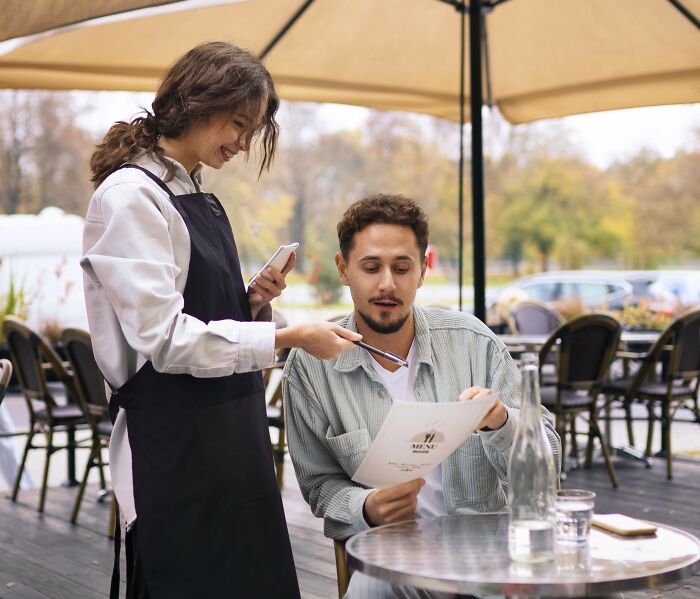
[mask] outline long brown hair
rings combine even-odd
[[[225,42],[212,42],[197,46],[178,59],[168,70],[160,84],[152,105],[152,112],[144,109],[145,115],[136,117],[130,122],[119,121],[112,126],[91,157],[92,180],[97,187],[122,164],[145,152],[154,152],[167,169],[167,180],[172,179],[175,167],[168,161],[163,160],[163,150],[158,144],[159,137],[178,138],[195,126],[209,119],[212,115],[232,112],[242,107],[259,108],[265,103],[261,126],[250,136],[261,140],[260,173],[271,166],[280,129],[274,117],[280,104],[270,74],[257,57],[246,51]]]

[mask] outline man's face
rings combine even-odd
[[[398,331],[410,317],[417,289],[422,286],[426,263],[422,260],[414,232],[410,227],[390,224],[372,224],[354,235],[353,244],[346,261],[339,252],[335,258],[342,283],[349,286],[357,314],[374,332],[388,334]]]

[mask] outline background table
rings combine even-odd
[[[557,547],[556,560],[540,564],[519,564],[511,561],[508,552],[508,516],[504,514],[484,514],[480,515],[426,518],[375,528],[352,537],[346,546],[350,566],[369,575],[398,583],[439,591],[468,594],[499,593],[507,596],[568,597],[594,596],[619,591],[654,587],[692,575],[700,560],[700,541],[688,533],[658,524],[657,535],[650,537],[626,538],[593,529],[588,545],[571,548]]]
[[[533,351],[538,351],[542,347],[549,337],[549,335],[531,334],[520,334],[516,335],[506,334],[502,334],[497,337],[507,346],[523,346],[526,350]],[[647,348],[651,346],[659,337],[660,331],[623,331],[621,335],[620,342],[622,347],[635,346],[643,346]]]

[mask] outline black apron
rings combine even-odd
[[[138,526],[137,549],[150,599],[299,598],[299,590],[281,498],[276,482],[266,414],[264,389],[260,371],[213,378],[157,373],[149,361],[112,396],[112,402],[125,409],[132,457],[134,495]],[[221,204],[212,193],[174,195],[159,178],[137,165],[125,165],[142,171],[167,192],[186,225],[192,243],[183,312],[206,322],[225,319],[250,322],[252,317],[231,227]]]

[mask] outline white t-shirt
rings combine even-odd
[[[393,401],[415,401],[413,386],[417,362],[415,353],[415,340],[411,346],[407,357],[409,368],[400,367],[394,372],[387,370],[370,354],[370,360],[374,369],[378,374]],[[417,504],[417,514],[424,517],[431,516],[442,516],[447,515],[442,484],[442,469],[440,465],[424,477],[425,484],[419,493]]]

